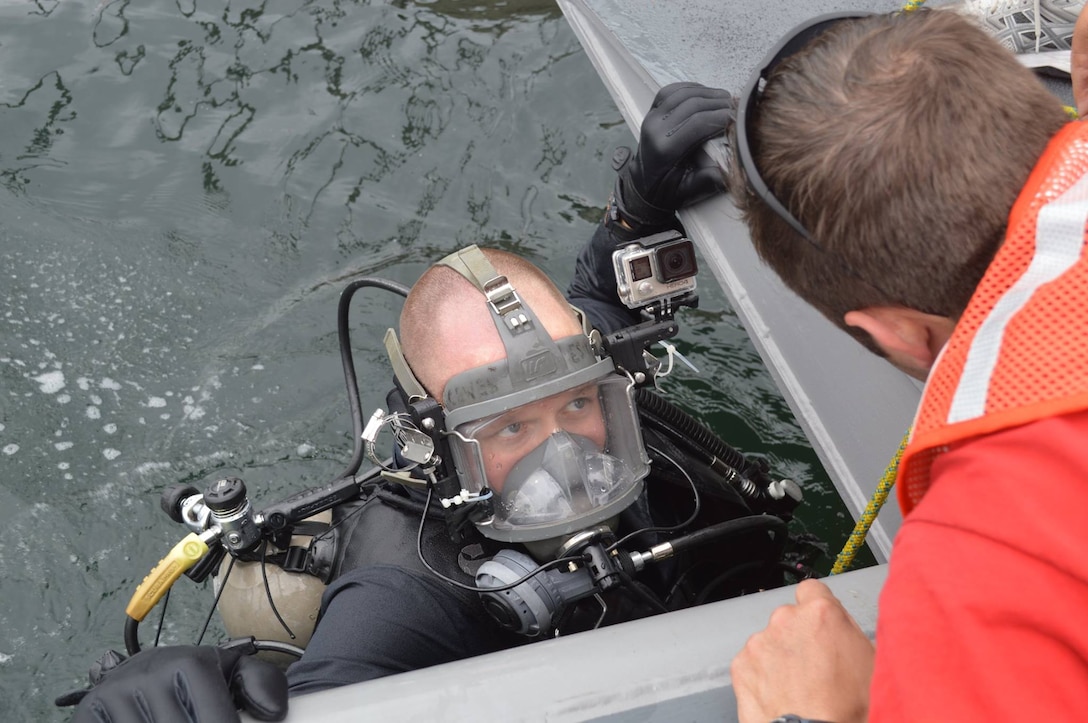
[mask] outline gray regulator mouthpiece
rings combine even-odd
[[[602,452],[596,443],[584,436],[559,430],[517,462],[507,476],[498,500],[503,515],[510,524],[521,526],[538,525],[571,519],[612,502],[615,491],[629,489],[634,481],[634,474],[622,460]]]

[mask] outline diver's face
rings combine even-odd
[[[510,469],[526,455],[545,441],[555,432],[562,431],[587,437],[601,448],[605,448],[606,438],[605,423],[597,391],[597,384],[593,383],[573,390],[569,390],[507,412],[490,421],[474,435],[480,447],[489,486],[496,494],[501,492]]]

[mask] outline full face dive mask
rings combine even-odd
[[[610,357],[597,358],[586,333],[554,340],[504,276],[499,275],[477,246],[469,246],[437,262],[459,272],[482,292],[506,352],[506,358],[456,374],[445,386],[443,405],[445,433],[455,471],[465,492],[492,496],[492,515],[475,523],[482,534],[497,541],[534,542],[564,536],[610,519],[632,503],[639,496],[649,464],[639,429],[631,379],[618,374]],[[397,379],[410,397],[427,395],[404,359],[392,329],[386,335],[386,344]]]

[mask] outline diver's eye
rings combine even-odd
[[[566,406],[567,411],[580,411],[585,409],[591,405],[592,401],[589,397],[583,396],[571,400]]]
[[[496,436],[502,438],[509,438],[514,437],[523,431],[525,424],[519,421],[520,422],[512,422],[504,426],[497,432]]]

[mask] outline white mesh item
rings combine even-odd
[[[1029,67],[1056,69],[1066,74],[1070,73],[1070,51],[1074,25],[1085,4],[1085,0],[962,0],[934,7],[956,11],[974,21],[1018,56],[1021,63]]]

